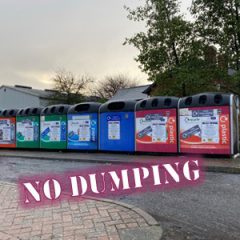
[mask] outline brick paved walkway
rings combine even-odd
[[[94,200],[87,200],[73,203],[65,202],[52,207],[44,207],[36,209],[26,210],[22,209],[18,203],[18,193],[15,185],[0,182],[0,239],[5,240],[26,239],[30,240],[45,239],[47,240],[52,239],[56,240],[58,239],[75,240],[79,239],[104,240],[110,239],[115,240],[120,239],[119,231],[126,229],[138,229],[149,226],[149,222],[135,211],[120,205],[112,203]]]

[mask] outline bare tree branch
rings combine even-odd
[[[108,76],[102,81],[96,84],[95,85],[94,90],[92,90],[92,94],[103,99],[107,99],[106,100],[111,98],[116,94],[118,90],[125,88],[134,87],[138,85],[138,83],[136,80],[130,79],[128,76],[121,74],[113,76]]]
[[[55,102],[59,100],[59,102],[69,104],[75,104],[80,102],[83,101],[84,93],[84,92],[87,88],[89,84],[93,82],[93,78],[90,77],[85,75],[79,76],[74,75],[72,72],[64,70],[60,70],[56,72],[56,73],[52,80],[53,80],[54,84],[54,90],[56,90],[56,94],[53,97],[55,101]]]

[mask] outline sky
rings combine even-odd
[[[137,56],[138,52],[133,46],[122,46],[126,37],[130,37],[135,33],[144,30],[144,25],[127,20],[127,13],[122,6],[126,5],[133,8],[142,4],[144,0],[64,0],[0,0],[0,84],[11,85],[17,84],[31,86],[35,88],[45,89],[53,87],[51,80],[57,70],[64,69],[72,72],[77,75],[88,75],[93,77],[98,80],[102,80],[106,76],[120,74],[124,74],[139,81],[142,85],[147,83],[147,76],[139,70],[138,63],[133,59]],[[186,14],[188,8],[191,4],[191,0],[182,0],[181,8],[182,12]]]

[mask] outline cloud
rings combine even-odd
[[[140,78],[144,83],[148,77],[139,70],[138,65],[134,60],[137,55],[137,51],[131,46],[123,46],[124,39],[131,36],[137,32],[144,29],[142,24],[132,22],[127,19],[127,14],[123,8],[124,5],[135,7],[145,1],[141,0],[120,0],[116,1],[110,0],[90,0],[86,1],[72,0],[43,0],[39,1],[29,0],[0,0],[0,7],[0,83],[16,84],[14,83],[31,85],[43,88],[50,88],[49,81],[54,71],[60,68],[65,68],[77,74],[87,74],[99,78],[116,73],[127,73],[133,77]]]

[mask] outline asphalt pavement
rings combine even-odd
[[[49,160],[49,159],[54,160],[67,162],[72,161],[77,162],[94,163],[98,163],[105,164],[103,163],[122,164],[133,164],[146,162],[153,162],[165,160],[170,157],[175,160],[181,161],[182,157],[198,158],[202,159],[202,166],[205,171],[214,172],[233,173],[240,174],[240,159],[239,157],[235,159],[227,157],[211,156],[182,155],[177,154],[168,154],[159,156],[158,154],[133,154],[110,152],[106,153],[102,152],[87,152],[51,151],[31,151],[20,149],[22,150],[17,149],[7,150],[1,149],[0,157],[6,157],[30,159]]]
[[[148,212],[159,221],[164,231],[163,240],[204,240],[221,240],[240,239],[240,175],[236,174],[212,173],[206,173],[206,180],[202,186],[166,192],[161,192],[149,193],[114,198],[119,201],[131,204]],[[0,157],[0,181],[15,182],[19,176],[26,176],[44,173],[58,173],[70,170],[78,170],[101,165],[104,163],[86,163],[67,161],[47,160],[15,158]]]
[[[183,240],[187,239],[194,240],[227,240],[240,239],[240,175],[225,174],[219,173],[207,173],[205,183],[200,187],[184,189],[166,192],[148,193],[132,196],[122,197],[121,201],[132,204],[143,209],[149,213],[159,221],[164,231],[163,239],[168,240]]]

